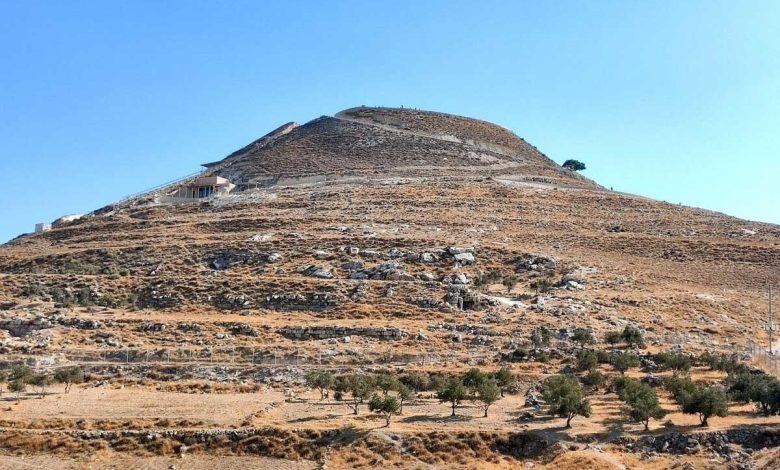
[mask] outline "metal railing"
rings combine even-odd
[[[167,187],[175,185],[202,175],[210,169],[206,168],[197,172],[172,180],[160,185],[129,195],[121,199],[117,204],[121,204],[159,191]]]

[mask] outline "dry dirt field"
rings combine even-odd
[[[62,384],[50,385],[41,399],[32,383],[19,397],[4,386],[0,401],[0,468],[381,468],[680,468],[779,468],[780,417],[761,415],[752,404],[731,402],[728,417],[712,417],[708,428],[699,428],[697,415],[684,414],[664,387],[656,387],[667,417],[651,421],[649,433],[626,416],[621,399],[606,385],[588,393],[593,416],[573,418],[571,430],[541,407],[526,406],[526,393],[554,374],[571,371],[580,350],[631,352],[644,360],[626,373],[636,379],[670,377],[671,370],[651,370],[652,354],[671,350],[697,358],[703,353],[733,355],[737,362],[773,373],[770,363],[758,363],[752,343],[765,344],[766,284],[780,281],[780,227],[612,191],[561,167],[507,130],[481,121],[409,110],[358,108],[300,126],[286,125],[207,170],[237,183],[236,194],[202,201],[171,201],[172,187],[115,204],[41,234],[23,236],[0,247],[0,370],[26,363],[34,373],[51,373],[65,366],[80,366],[86,379],[66,393]],[[418,391],[389,426],[363,404],[357,417],[333,392],[324,400],[304,383],[307,372],[461,374],[475,367],[490,373],[507,366],[517,381],[483,418],[476,404],[464,400],[453,419],[431,389]],[[693,381],[720,386],[728,376],[697,360],[690,372]],[[606,344],[605,333],[636,327],[644,338],[642,346]],[[576,328],[588,330],[597,341],[583,346],[572,338]],[[533,337],[544,327],[551,337],[541,345]],[[612,379],[620,374],[603,363],[598,369]]]

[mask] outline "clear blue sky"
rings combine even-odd
[[[356,105],[408,106],[482,118],[507,126],[559,162],[573,157],[588,163],[586,175],[616,189],[715,210],[750,219],[780,223],[780,1],[454,1],[177,1],[70,1],[0,0],[0,173],[5,181],[0,206],[0,242],[32,229],[35,222],[96,209],[123,196],[196,171],[200,163],[218,159],[291,119],[300,123]]]

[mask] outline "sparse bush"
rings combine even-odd
[[[25,393],[27,388],[27,384],[24,380],[20,380],[16,379],[18,380],[13,380],[8,382],[8,388],[9,392],[15,393],[18,400],[21,393]]]
[[[518,278],[516,276],[512,275],[513,276],[508,276],[503,279],[502,284],[506,290],[508,295],[513,289],[518,282]]]
[[[543,277],[530,282],[530,287],[538,293],[548,293],[552,288],[555,284],[555,282],[552,278],[548,277]]]
[[[46,388],[54,382],[54,378],[50,375],[45,373],[37,373],[39,374],[34,374],[28,378],[27,382],[31,385],[38,388],[39,397],[42,398],[45,396]]]
[[[401,376],[400,381],[410,389],[415,392],[427,391],[432,389],[432,382],[430,377],[428,374],[421,372],[411,372]]]
[[[497,283],[498,281],[502,279],[502,275],[500,271],[496,269],[492,269],[486,272],[481,272],[477,273],[475,277],[473,282],[476,287],[481,287],[486,286]]]
[[[543,384],[542,395],[545,401],[550,407],[550,414],[561,417],[566,418],[566,427],[570,428],[573,417],[578,415],[586,417],[590,416],[591,412],[591,407],[589,402],[584,396],[583,390],[576,378],[570,375],[555,375],[546,379]]]

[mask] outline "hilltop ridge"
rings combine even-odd
[[[359,176],[367,178],[412,177],[451,177],[470,178],[501,177],[524,181],[568,186],[596,188],[596,184],[580,175],[562,168],[534,147],[507,129],[485,121],[440,113],[400,108],[359,107],[347,109],[332,116],[322,116],[299,126],[290,123],[219,161],[207,165],[215,170],[207,173],[227,178],[239,184],[268,184],[281,178],[302,178],[327,175],[334,176]]]

